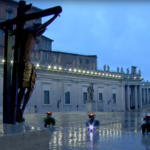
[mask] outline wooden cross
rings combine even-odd
[[[21,42],[20,40],[21,32],[23,31],[25,22],[31,20],[51,15],[55,15],[55,17],[54,17],[48,22],[49,24],[54,21],[55,18],[62,12],[62,8],[59,6],[43,10],[39,12],[29,14],[25,14],[25,12],[31,9],[32,5],[33,4],[26,5],[26,2],[24,1],[19,1],[19,5],[16,18],[10,19],[12,20],[7,20],[3,22],[0,23],[0,29],[4,30],[5,32],[5,42],[4,59],[6,60],[4,63],[3,85],[3,123],[11,124],[15,124],[16,122],[16,112],[17,104],[18,84],[18,69],[20,58],[20,46]],[[11,66],[10,59],[11,61],[12,43],[12,38],[11,34],[13,30],[13,25],[16,24],[16,28],[14,56],[13,64],[12,77],[11,76]],[[11,80],[12,78],[12,82]]]

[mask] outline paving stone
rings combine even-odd
[[[58,150],[115,150],[146,150],[150,149],[150,134],[143,136],[140,129],[141,125],[143,122],[143,117],[149,112],[96,112],[96,119],[100,121],[100,126],[93,133],[89,133],[86,128],[85,124],[88,119],[87,113],[83,112],[55,112],[51,115],[56,119],[56,127],[49,127],[50,135],[49,145],[49,149]],[[43,122],[43,118],[46,115],[42,113],[25,114],[26,120],[24,124],[26,126],[30,126],[31,129],[35,128],[38,129],[43,128],[44,124]],[[0,118],[2,118],[2,115],[0,115]],[[41,139],[43,142],[45,141]],[[1,125],[0,128],[1,131]]]

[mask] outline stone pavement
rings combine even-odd
[[[96,115],[96,119],[100,121],[100,127],[96,129],[96,130],[93,134],[88,132],[85,126],[85,124],[88,119],[87,113],[83,112],[53,112],[53,116],[56,120],[56,127],[49,127],[50,133],[50,137],[49,146],[50,150],[150,150],[150,135],[144,137],[141,132],[140,127],[143,122],[143,117],[149,112],[99,112],[95,113]],[[26,120],[24,124],[29,126],[33,129],[38,127],[39,128],[43,128],[43,117],[46,115],[42,113],[37,113],[33,114],[25,114]],[[2,123],[2,115],[0,115],[0,123]]]

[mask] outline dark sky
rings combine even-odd
[[[137,73],[140,68],[142,76],[145,80],[150,80],[150,28],[150,2],[144,1],[115,1],[111,0],[107,1],[93,0],[60,0],[26,0],[27,4],[30,3],[39,8],[44,9],[59,5],[62,6],[63,10],[60,17],[57,18],[47,29],[44,35],[54,40],[52,48],[54,50],[89,55],[97,55],[98,59],[98,69],[102,70],[104,65],[105,64],[110,66],[110,71],[117,71],[117,67],[123,67],[125,73],[128,67],[131,71],[131,66],[137,66]],[[45,17],[41,20],[44,22],[52,16],[48,17]]]

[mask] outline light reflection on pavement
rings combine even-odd
[[[140,130],[141,125],[143,122],[143,118],[146,113],[140,112],[100,112],[96,113],[96,119],[100,121],[100,127],[96,129],[96,131],[92,133],[89,133],[86,128],[85,124],[88,119],[87,113],[83,112],[64,112],[60,113],[54,111],[53,116],[57,121],[55,127],[49,127],[50,132],[50,136],[49,149],[52,150],[150,150],[150,132],[148,136],[143,136]],[[28,125],[43,128],[43,118],[46,114],[39,114],[25,114],[26,122],[23,124]]]

